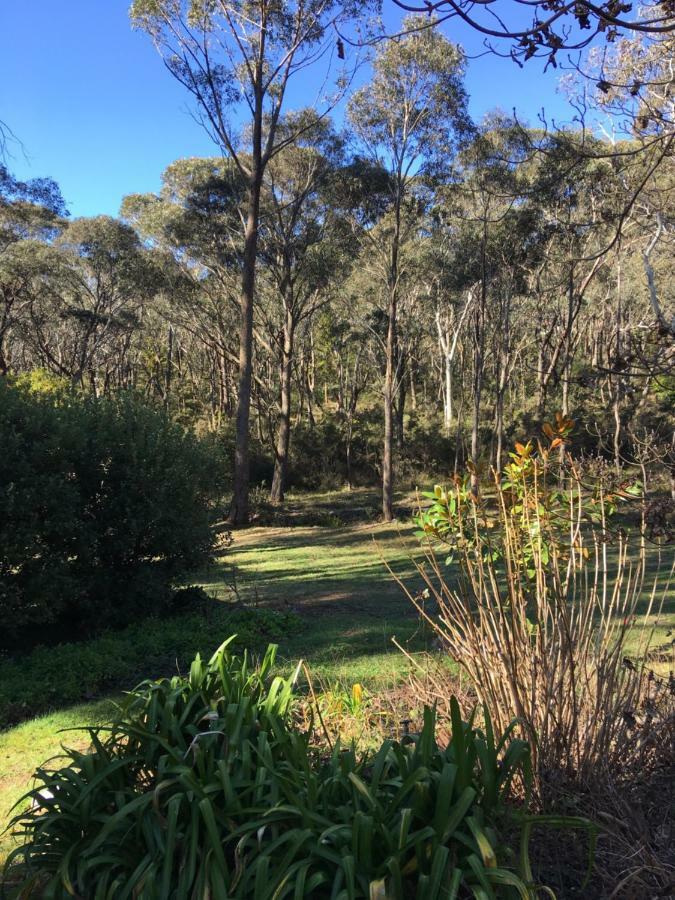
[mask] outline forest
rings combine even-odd
[[[655,898],[675,895],[674,743],[675,311],[675,9],[671,2],[384,1],[401,16],[397,29],[385,28],[376,0],[132,0],[128,25],[150,41],[212,143],[212,154],[177,158],[164,169],[158,191],[124,195],[118,215],[73,216],[55,179],[15,175],[12,162],[20,139],[0,110],[0,618],[0,811],[9,831],[0,840],[0,897],[256,898]],[[569,121],[521,119],[515,97],[474,121],[466,81],[472,60],[451,36],[456,20],[478,33],[489,52],[533,73],[557,67]],[[43,764],[72,725],[83,730],[64,742],[59,766]]]

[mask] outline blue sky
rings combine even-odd
[[[10,167],[21,178],[49,175],[58,181],[72,215],[117,214],[124,194],[157,190],[163,169],[177,157],[213,154],[214,146],[190,116],[188,94],[167,72],[148,37],[131,29],[128,18],[128,0],[23,0],[19,2],[0,0],[0,33],[3,37],[0,58],[0,116],[22,141],[24,150],[14,146]],[[534,59],[523,71],[510,61],[488,56],[469,62],[467,77],[471,114],[476,118],[497,107],[510,112],[514,106],[522,118],[534,121],[542,105],[548,116],[562,120],[570,117],[563,99],[556,93],[557,73],[543,73],[543,63]],[[463,45],[469,54],[481,51],[480,39],[459,22],[444,28],[447,36]],[[400,18],[392,0],[384,0],[387,25],[394,27]]]

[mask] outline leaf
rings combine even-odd
[[[359,792],[367,801],[371,808],[376,808],[377,804],[369,789],[357,774],[351,771],[348,776],[349,779]]]
[[[371,881],[369,885],[369,900],[388,900],[388,896],[386,886],[386,882],[384,878],[382,878],[375,881]]]
[[[478,845],[484,865],[489,868],[495,868],[497,865],[497,858],[493,847],[483,829],[481,829],[475,818],[472,816],[467,818],[467,823]]]

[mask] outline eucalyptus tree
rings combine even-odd
[[[330,353],[324,366],[329,369],[336,396],[336,418],[341,430],[344,449],[347,488],[351,490],[353,486],[353,445],[357,422],[358,404],[372,377],[369,362],[368,344],[373,340],[368,329],[362,327],[357,312],[359,299],[347,291],[341,293],[337,303],[332,306],[330,319],[325,324],[327,343]]]
[[[26,238],[12,246],[15,269],[22,274],[27,307],[22,329],[22,339],[31,349],[38,364],[78,385],[88,385],[94,393],[107,389],[111,380],[117,381],[134,339],[139,332],[143,308],[155,295],[163,278],[148,250],[143,248],[133,230],[121,222],[108,216],[75,219],[61,230],[53,241]]]
[[[531,193],[531,204],[538,206],[547,223],[549,233],[554,239],[542,275],[548,294],[548,315],[543,311],[543,317],[553,316],[557,320],[551,336],[549,370],[561,385],[560,408],[564,416],[570,415],[570,393],[573,381],[572,370],[580,339],[580,316],[591,288],[598,275],[610,264],[611,235],[616,233],[617,172],[608,154],[603,154],[601,141],[574,132],[561,132],[546,138],[539,155]],[[588,154],[580,153],[584,145],[592,151]]]
[[[216,410],[218,419],[232,401],[230,385],[232,368],[238,366],[236,336],[241,272],[241,257],[238,249],[241,218],[246,204],[246,185],[233,161],[218,157],[181,159],[171,164],[162,175],[162,185],[159,193],[129,195],[123,201],[121,211],[124,218],[133,225],[143,239],[170,257],[169,271],[176,266],[183,277],[175,278],[171,293],[172,301],[166,310],[170,342],[173,328],[191,334],[210,357],[216,391]]]
[[[673,182],[675,177],[675,93],[673,86],[675,75],[675,34],[657,35],[645,34],[623,39],[605,53],[592,52],[578,80],[582,87],[590,77],[595,88],[586,95],[596,111],[609,118],[616,134],[611,148],[620,174],[623,197],[620,202],[617,233],[621,237],[634,235],[638,222],[642,245],[641,253],[648,290],[649,307],[657,329],[671,344],[675,336],[675,315],[663,307],[667,293],[658,288],[651,256],[673,242],[672,207]]]
[[[467,281],[461,263],[462,247],[458,239],[459,233],[454,209],[446,209],[447,193],[440,185],[434,199],[434,204],[427,217],[424,226],[424,238],[420,243],[414,278],[421,290],[421,302],[425,308],[423,316],[429,347],[428,355],[439,376],[438,393],[443,409],[443,424],[446,435],[449,436],[456,414],[454,373],[455,363],[475,300],[476,284]]]
[[[405,265],[400,252],[407,237],[415,233],[420,195],[415,186],[422,188],[424,177],[448,172],[456,145],[472,127],[466,111],[467,97],[463,85],[463,62],[460,51],[435,30],[416,30],[414,21],[406,20],[404,33],[398,40],[381,45],[374,59],[372,79],[351,97],[348,113],[350,122],[364,154],[388,173],[388,201],[384,216],[377,228],[364,233],[369,253],[375,253],[381,267],[387,324],[385,344],[385,373],[383,391],[384,430],[382,470],[382,509],[385,522],[393,519],[393,404],[397,380],[400,375],[397,353],[397,319],[401,280]]]
[[[621,36],[608,47],[596,47],[574,64],[574,72],[565,79],[565,86],[583,124],[596,134],[601,132],[608,138],[601,143],[579,144],[578,151],[581,158],[610,158],[620,178],[621,189],[614,198],[614,231],[608,236],[607,250],[615,249],[631,226],[633,207],[641,203],[643,215],[646,206],[651,208],[651,233],[644,244],[650,249],[644,260],[646,278],[650,278],[648,257],[665,234],[660,209],[669,192],[668,181],[672,183],[675,142],[675,98],[673,90],[675,43],[675,30],[662,33],[645,32]],[[657,304],[651,303],[657,319],[657,328],[675,337],[675,325],[661,315]],[[650,288],[650,300],[658,299]],[[675,11],[671,9],[671,19],[675,23]]]
[[[270,160],[298,136],[292,133],[277,133],[290,82],[301,72],[303,78],[323,60],[328,65],[333,55],[345,57],[343,40],[335,41],[336,31],[367,14],[370,3],[330,0],[134,0],[131,7],[132,21],[150,34],[171,73],[192,95],[197,104],[200,119],[225,156],[233,161],[247,187],[240,242],[241,270],[239,353],[239,384],[237,405],[234,486],[230,520],[236,525],[248,521],[249,446],[255,283],[261,197],[264,175]],[[317,110],[325,116],[346,88],[344,66],[336,93],[325,96],[325,78],[318,74]]]
[[[469,268],[463,277],[473,288],[476,301],[472,311],[472,335],[474,344],[471,454],[474,465],[478,464],[480,406],[485,377],[492,376],[492,460],[497,469],[501,469],[504,441],[506,394],[525,345],[533,343],[528,318],[520,312],[529,287],[527,276],[532,265],[540,258],[542,245],[540,210],[529,202],[531,185],[529,143],[515,122],[498,114],[486,118],[475,141],[464,155],[461,184],[458,189],[464,238],[469,242],[468,252]]]
[[[53,239],[65,223],[67,211],[58,185],[52,179],[32,179],[24,183],[12,176],[6,166],[0,164],[0,373],[6,374],[11,367],[8,344],[11,332],[21,321],[28,308],[30,293],[28,289],[28,273],[23,261],[23,241],[31,239],[40,241]]]
[[[279,503],[283,500],[287,474],[291,427],[292,386],[297,327],[309,320],[329,300],[331,287],[339,272],[346,274],[350,264],[348,252],[352,234],[330,204],[330,185],[342,161],[343,143],[327,122],[317,117],[310,110],[284,117],[279,132],[301,135],[272,158],[267,168],[262,199],[261,258],[263,279],[270,283],[276,299],[267,308],[268,330],[278,350],[279,364],[278,419],[274,444],[274,470],[270,495],[271,502]]]

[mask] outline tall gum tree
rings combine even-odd
[[[352,96],[348,111],[350,122],[364,151],[370,159],[389,172],[389,205],[376,245],[382,260],[387,326],[385,346],[385,373],[383,389],[384,430],[382,464],[382,513],[385,521],[392,521],[394,476],[393,458],[394,400],[400,368],[397,350],[397,319],[404,260],[401,255],[405,208],[417,184],[422,185],[426,176],[448,174],[457,141],[472,130],[466,109],[467,96],[463,86],[463,63],[461,51],[434,29],[415,30],[417,21],[409,19],[404,24],[404,33],[399,39],[381,45],[374,60],[372,80]]]
[[[248,522],[249,454],[249,427],[251,399],[255,284],[261,197],[265,172],[271,159],[298,136],[277,131],[289,84],[296,75],[329,65],[333,56],[344,57],[344,43],[335,37],[365,17],[372,3],[329,0],[134,0],[130,12],[132,22],[151,36],[169,71],[194,96],[199,118],[224,155],[232,159],[246,182],[247,195],[242,217],[239,364],[233,495],[229,518],[232,524],[241,525]],[[327,80],[318,75],[317,113],[327,115],[345,91],[349,78],[343,67],[334,92],[326,94]]]
[[[22,263],[20,250],[17,257],[15,251],[30,239],[51,241],[65,225],[64,217],[68,215],[58,185],[51,179],[35,179],[25,182],[16,179],[1,162],[3,151],[2,122],[0,122],[0,374],[7,374],[10,369],[10,338],[14,329],[18,326],[30,304],[29,278],[25,267]]]
[[[261,255],[265,276],[276,299],[270,306],[268,328],[279,355],[279,405],[274,450],[274,470],[270,494],[270,501],[276,504],[283,502],[287,475],[291,427],[291,406],[296,337],[299,326],[308,322],[329,300],[339,271],[346,273],[351,232],[330,204],[329,186],[342,160],[342,142],[326,121],[318,121],[296,143],[287,147],[271,161],[266,173],[263,206],[264,229],[261,244]],[[282,129],[298,130],[298,115],[293,115],[282,122]],[[311,115],[299,114],[309,122]]]
[[[220,419],[229,402],[230,371],[238,365],[236,339],[233,333],[238,311],[241,270],[238,248],[240,241],[242,209],[245,203],[246,186],[232,160],[217,158],[178,159],[163,172],[161,191],[156,194],[132,194],[123,199],[121,214],[154,248],[168,255],[184,276],[174,288],[169,313],[169,340],[174,327],[183,333],[188,332],[202,345],[213,360],[216,421]]]

